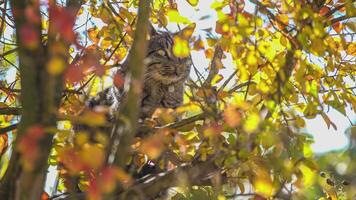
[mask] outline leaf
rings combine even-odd
[[[194,121],[193,123],[190,123],[180,127],[175,130],[177,130],[183,132],[187,132],[193,130],[195,126],[195,125]]]
[[[278,16],[277,14],[277,19],[279,19],[283,24],[280,25],[288,25],[289,23],[289,19],[288,15],[284,14],[279,14]]]
[[[235,127],[239,125],[241,121],[241,115],[240,113],[235,106],[228,106],[224,111],[224,119],[227,125],[229,125],[231,127]]]
[[[182,37],[176,36],[174,38],[174,42],[173,51],[174,55],[181,58],[188,57],[190,52],[189,47],[188,41],[181,38]]]
[[[224,77],[222,75],[218,74],[216,75],[215,75],[211,81],[211,85],[213,86],[220,82],[222,80],[223,80]]]
[[[330,119],[326,114],[327,113],[322,112],[321,115],[322,116],[324,120],[327,125],[328,129],[330,129],[330,125],[332,125],[335,131],[336,129],[337,131],[337,127]]]
[[[256,113],[251,113],[247,115],[247,117],[246,121],[245,121],[243,126],[244,130],[248,133],[251,133],[257,129],[259,124],[260,118],[258,114]]]
[[[80,158],[82,159],[83,163],[92,169],[99,169],[103,164],[105,158],[105,154],[103,150],[103,149],[96,145],[90,144],[85,144],[82,149],[79,153]],[[96,159],[93,159],[94,158]]]
[[[247,55],[247,64],[251,66],[256,66],[258,62],[257,58],[255,53],[251,52]]]
[[[302,177],[302,183],[303,183],[302,187],[305,188],[309,187],[316,181],[314,180],[318,180],[314,177],[316,177],[316,173],[310,168],[307,165],[303,164],[299,166],[299,168],[303,176]]]
[[[259,168],[260,169],[256,169],[256,171],[257,175],[253,181],[253,186],[257,194],[258,194],[266,198],[270,197],[273,195],[274,191],[273,183],[271,179],[271,178],[266,170]]]
[[[243,182],[239,181],[238,180],[237,184],[241,194],[243,194],[245,192],[245,188]]]
[[[83,123],[90,126],[100,126],[105,124],[106,123],[106,119],[105,114],[104,112],[99,112],[87,111],[81,116],[80,116],[78,120],[82,123]]]
[[[200,0],[185,0],[192,6],[197,6],[197,5],[199,1]]]
[[[324,6],[320,9],[319,13],[322,17],[323,16],[329,12],[330,11],[329,7],[325,6]]]
[[[176,10],[170,9],[169,11],[168,9],[167,15],[169,19],[170,22],[174,22],[178,23],[189,24],[191,23],[189,19],[180,15],[180,13]]]
[[[340,33],[342,31],[343,27],[342,23],[341,22],[337,22],[333,24],[332,27],[337,33]]]
[[[99,43],[100,39],[99,40],[98,35],[99,31],[97,27],[95,26],[96,27],[89,28],[87,32],[89,39],[95,43],[95,44]]]
[[[54,76],[60,75],[65,69],[66,68],[66,64],[62,58],[58,56],[56,56],[52,58],[51,59],[47,65],[47,69],[48,73]]]
[[[42,192],[41,197],[40,199],[43,200],[49,200],[50,198],[48,193],[46,192]]]
[[[347,53],[348,54],[354,56],[356,56],[356,42],[349,44],[346,51]]]
[[[305,127],[305,120],[302,118],[298,116],[297,115],[295,122],[298,128],[301,128]]]
[[[124,80],[121,73],[117,72],[114,76],[114,85],[117,86],[115,87],[119,89],[123,87],[124,85]]]
[[[0,137],[0,158],[2,158],[2,157],[7,150],[8,146],[8,135],[4,133],[0,133],[1,134]]]

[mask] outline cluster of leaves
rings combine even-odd
[[[133,154],[127,162],[139,169],[153,161],[163,171],[178,169],[184,164],[209,163],[215,169],[209,172],[203,166],[195,177],[201,181],[190,180],[189,170],[179,173],[179,180],[171,181],[176,188],[172,199],[224,199],[250,195],[254,199],[281,198],[293,198],[308,199],[317,197],[333,199],[346,199],[351,197],[354,185],[342,184],[336,189],[332,170],[328,169],[329,160],[336,162],[333,157],[316,159],[311,149],[312,138],[303,132],[306,120],[321,115],[328,127],[337,128],[327,113],[331,107],[346,116],[345,106],[356,110],[355,84],[355,68],[356,44],[354,40],[355,25],[351,19],[356,16],[354,0],[338,0],[291,1],[249,0],[255,6],[253,14],[245,8],[245,1],[216,1],[211,5],[218,17],[215,30],[206,30],[208,37],[192,36],[196,24],[179,13],[178,4],[173,0],[166,1],[154,0],[151,5],[151,22],[162,29],[169,23],[179,23],[188,27],[183,33],[174,37],[173,51],[176,56],[185,57],[192,51],[204,51],[206,58],[211,60],[206,77],[194,65],[192,71],[196,73],[197,79],[188,81],[183,105],[175,110],[159,109],[151,119],[147,119],[138,132],[149,132],[136,138],[131,147]],[[73,13],[62,5],[49,6],[49,18],[44,16],[42,30],[48,37],[38,38],[32,25],[24,25],[20,31],[21,44],[30,49],[35,49],[40,43],[53,43],[46,69],[51,76],[63,76],[64,88],[58,113],[58,126],[45,127],[38,125],[30,127],[15,148],[23,155],[21,160],[25,170],[31,171],[41,152],[37,147],[45,133],[55,135],[48,164],[59,167],[59,183],[54,192],[74,192],[78,178],[80,190],[87,191],[89,199],[99,199],[119,188],[129,188],[135,185],[130,173],[117,166],[109,164],[111,140],[99,127],[108,126],[105,115],[108,108],[82,113],[85,100],[113,82],[118,87],[123,87],[124,81],[120,74],[111,75],[111,69],[126,58],[134,38],[138,1],[102,1],[86,0],[77,14],[77,25]],[[7,9],[5,0],[1,22],[2,48],[1,62],[5,72],[15,71],[16,77],[10,83],[4,79],[0,83],[1,114],[0,134],[1,176],[5,173],[10,154],[5,154],[16,135],[14,130],[18,121],[20,81],[16,51],[15,38],[6,36],[5,26],[13,27],[12,14]],[[92,127],[94,133],[80,132],[72,135],[72,124],[79,123]],[[341,178],[350,179],[352,166],[345,157],[347,173]],[[26,13],[36,24],[41,20],[29,9]],[[59,33],[62,42],[51,41],[51,34]],[[232,59],[231,67],[223,64],[226,56]],[[200,1],[187,0],[192,7],[196,7]],[[229,67],[233,73],[227,75],[221,71]],[[71,44],[70,49],[63,49],[64,44]],[[64,55],[70,53],[69,59],[63,59]],[[190,187],[191,183],[200,187]]]

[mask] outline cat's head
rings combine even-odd
[[[145,77],[145,80],[153,80],[159,82],[163,84],[171,84],[182,81],[186,80],[189,76],[190,70],[192,63],[190,56],[184,57],[178,57],[174,55],[173,51],[174,39],[173,39],[175,35],[179,34],[179,32],[174,34],[167,32],[161,32],[155,31],[154,27],[150,27],[150,38],[148,46],[146,59],[147,61]]]

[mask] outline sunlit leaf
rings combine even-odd
[[[191,23],[189,19],[180,15],[180,13],[176,10],[168,10],[167,15],[168,17],[170,22],[174,22],[178,23],[189,24]]]
[[[174,55],[178,57],[188,57],[190,52],[189,47],[188,41],[186,40],[184,40],[178,36],[175,36],[174,38],[174,42],[173,51]]]
[[[337,22],[333,24],[332,27],[337,33],[340,33],[341,32],[343,28],[343,24],[341,22]]]
[[[193,6],[197,6],[197,5],[199,1],[200,0],[187,0],[188,3]]]
[[[250,133],[256,130],[258,127],[260,120],[260,118],[258,114],[256,113],[250,113],[247,117],[246,121],[244,123],[243,127],[246,132]]]

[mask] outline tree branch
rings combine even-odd
[[[189,124],[200,120],[204,120],[207,115],[206,113],[203,113],[184,119],[176,122],[165,125],[160,127],[156,127],[152,128],[144,125],[140,126],[137,132],[138,134],[138,136],[145,135],[150,132],[155,131],[162,129],[176,129],[184,126]]]
[[[145,69],[144,60],[146,53],[147,40],[148,26],[148,22],[150,6],[150,1],[148,2],[145,0],[140,0],[139,2],[138,15],[135,34],[134,37],[134,42],[131,50],[129,54],[127,63],[128,67],[125,79],[128,83],[130,87],[129,92],[128,90],[127,98],[123,104],[121,112],[117,114],[119,114],[125,118],[125,122],[118,120],[115,125],[115,129],[114,136],[119,138],[119,144],[118,148],[116,152],[115,160],[115,164],[122,168],[124,168],[128,157],[131,155],[130,150],[130,146],[132,142],[137,129],[138,116],[139,110],[139,101],[142,89],[143,81],[143,77]],[[120,119],[118,115],[116,119]]]
[[[0,136],[2,134],[6,134],[6,133],[11,131],[17,128],[18,127],[18,123],[14,124],[13,124],[9,126],[2,128],[0,128]]]
[[[150,199],[156,197],[160,192],[172,187],[178,186],[183,181],[188,181],[188,184],[193,185],[210,185],[211,183],[209,180],[211,175],[215,173],[221,173],[221,169],[220,169],[214,164],[214,160],[211,159],[206,161],[193,164],[185,164],[180,166],[175,169],[153,176],[148,177],[143,179],[139,181],[134,185],[130,187],[124,191],[120,191],[113,199],[135,199],[134,197],[140,196],[144,199]],[[79,200],[85,199],[85,193],[77,193],[75,196],[68,194],[58,196],[50,199],[53,200],[69,200],[75,198]]]
[[[215,48],[215,50],[210,66],[210,70],[207,79],[204,81],[203,86],[207,86],[211,84],[211,82],[216,75],[217,75],[219,71],[219,66],[217,65],[221,65],[221,60],[223,55],[223,51],[221,47],[218,44]]]
[[[9,108],[1,108],[0,111],[0,115],[21,115],[21,108],[7,107]]]
[[[336,6],[327,13],[323,16],[327,18],[329,17],[342,8],[345,7],[348,2],[347,3],[341,4]],[[356,0],[351,0],[353,1],[349,2],[350,3],[356,2]]]

